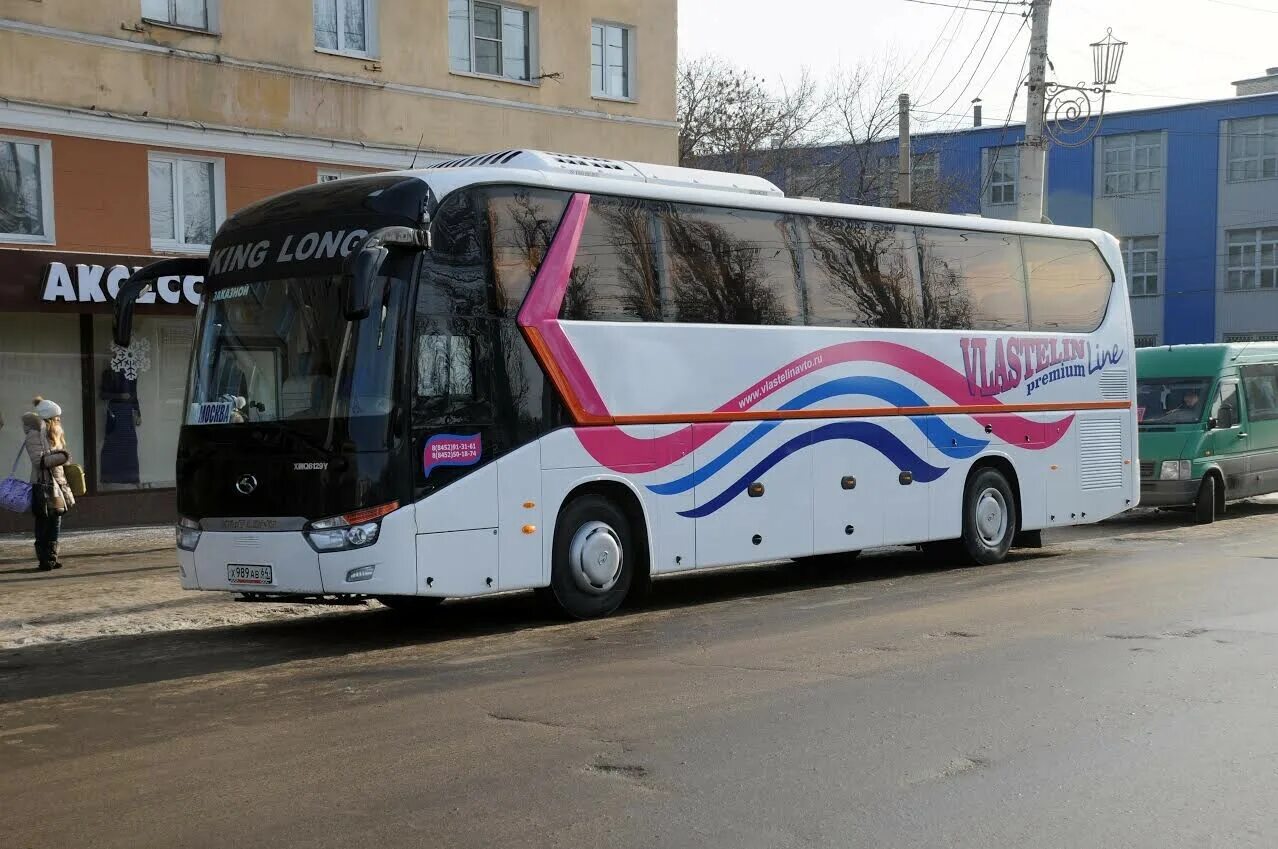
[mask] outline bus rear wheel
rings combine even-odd
[[[998,469],[987,467],[976,472],[968,482],[965,491],[963,509],[963,531],[962,540],[963,552],[971,562],[982,565],[991,565],[1002,561],[1011,547],[1018,525],[1016,505],[1011,486]]]
[[[624,511],[611,500],[601,495],[587,494],[574,499],[562,510],[556,525],[554,538],[550,594],[563,612],[574,619],[600,618],[613,613],[624,601],[632,584],[637,557],[629,521]]]

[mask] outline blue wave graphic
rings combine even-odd
[[[763,474],[793,453],[819,442],[840,439],[859,441],[877,450],[903,471],[911,471],[915,481],[926,483],[940,478],[949,469],[934,467],[927,463],[891,432],[879,425],[863,421],[842,421],[828,424],[795,437],[778,447],[718,495],[703,504],[688,511],[681,511],[679,515],[689,518],[701,518],[717,511],[742,493]]]
[[[926,406],[926,401],[904,385],[885,378],[860,376],[835,379],[809,389],[780,406],[780,410],[803,409],[828,398],[844,395],[864,395],[878,398],[896,407]],[[753,428],[718,456],[687,475],[665,483],[649,485],[649,490],[657,494],[666,495],[684,492],[707,480],[777,427],[780,422],[764,422]],[[928,416],[910,416],[910,420],[919,428],[937,450],[953,459],[969,459],[987,446],[987,441],[968,437],[956,431],[939,418]]]

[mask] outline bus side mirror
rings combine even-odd
[[[131,342],[133,317],[136,301],[149,285],[164,277],[206,276],[208,266],[208,257],[181,257],[158,261],[137,270],[122,284],[115,298],[113,310],[113,340],[119,347],[128,347]]]
[[[344,300],[344,317],[349,321],[360,320],[368,315],[372,288],[381,268],[392,250],[420,251],[430,249],[430,236],[428,231],[407,227],[393,226],[375,230],[364,239],[358,248],[347,257],[343,274]]]
[[[1222,405],[1218,412],[1217,416],[1213,421],[1213,427],[1224,429],[1228,429],[1234,427],[1234,413],[1232,407],[1228,405]]]

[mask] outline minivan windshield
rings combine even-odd
[[[1206,378],[1143,378],[1137,380],[1138,400],[1137,404],[1138,420],[1141,425],[1156,424],[1187,424],[1200,422],[1203,416],[1210,380]]]
[[[268,422],[309,422],[389,416],[396,403],[396,352],[406,286],[381,283],[367,318],[348,322],[343,314],[340,277],[284,278],[216,288],[205,303],[191,373],[186,424],[215,426]]]

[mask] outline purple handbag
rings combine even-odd
[[[25,513],[31,511],[32,486],[29,482],[16,477],[17,468],[25,447],[20,447],[9,476],[0,482],[0,508],[19,513]]]

